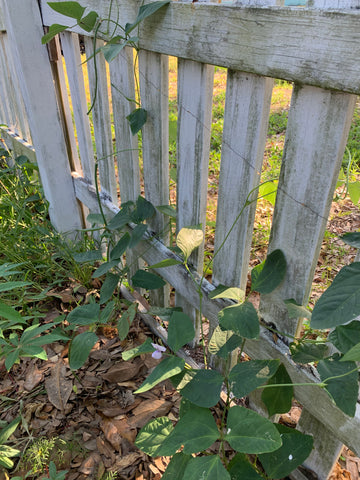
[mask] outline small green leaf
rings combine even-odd
[[[286,260],[282,250],[275,250],[267,256],[265,261],[253,268],[251,272],[251,278],[252,282],[251,287],[251,291],[256,291],[262,294],[266,294],[270,293],[280,285],[284,279],[286,272]]]
[[[16,430],[21,420],[21,417],[17,417],[5,427],[4,428],[0,430],[0,445],[4,444],[9,438]]]
[[[304,306],[297,304],[295,300],[293,299],[287,299],[289,300],[284,300],[284,302],[288,311],[289,318],[304,318],[311,319],[311,312]]]
[[[105,280],[101,287],[100,292],[100,305],[101,305],[107,302],[112,296],[115,290],[116,289],[120,279],[120,275],[118,274],[114,274],[110,272],[107,272]]]
[[[211,291],[208,296],[211,299],[226,298],[235,300],[239,302],[243,301],[245,297],[245,293],[242,289],[235,287],[227,287],[223,285],[219,285],[219,286],[214,289],[216,290]]]
[[[257,454],[276,451],[282,444],[281,437],[274,425],[270,421],[258,414],[244,407],[234,406],[229,409],[227,421],[227,433],[225,438],[234,450],[244,453]]]
[[[310,435],[306,435],[294,429],[279,424],[275,426],[281,435],[283,444],[279,449],[273,452],[259,455],[259,458],[269,478],[276,479],[282,479],[288,475],[304,462],[311,452],[313,447],[313,439]]]
[[[360,248],[360,232],[349,232],[340,237],[345,243],[351,246],[358,248]]]
[[[19,348],[15,348],[15,349],[7,353],[5,360],[5,366],[8,372],[10,370],[12,366],[16,363],[19,358],[20,350]]]
[[[168,344],[171,349],[176,352],[182,347],[193,340],[195,333],[193,322],[187,314],[180,312],[175,311],[171,316],[168,328]]]
[[[81,6],[78,2],[74,1],[64,1],[62,2],[48,2],[48,5],[55,11],[65,16],[67,16],[75,19],[79,22],[81,18],[85,11],[85,8]]]
[[[102,260],[102,251],[100,250],[91,250],[89,251],[77,253],[73,255],[74,260],[78,263],[92,262],[100,260]]]
[[[86,217],[87,222],[93,225],[95,224],[102,225],[104,224],[104,218],[102,214],[91,213]]]
[[[167,440],[173,429],[172,421],[167,417],[161,417],[152,420],[145,425],[140,431],[136,439],[135,444],[137,447],[148,455],[155,457],[166,455],[166,456],[174,454],[177,450],[169,450],[167,444]]]
[[[242,337],[253,339],[259,337],[260,329],[258,316],[254,306],[249,302],[247,301],[242,304],[235,305],[227,307],[219,312],[219,324],[223,330],[230,330]]]
[[[152,338],[148,337],[145,342],[141,345],[132,349],[125,351],[122,353],[122,357],[124,361],[128,361],[142,354],[147,353],[151,353],[154,351],[154,347],[152,345]]]
[[[358,392],[359,388],[358,379],[358,374],[355,362],[347,361],[339,361],[340,357],[338,356],[333,356],[332,358],[321,360],[318,364],[318,371],[320,375],[321,381],[326,383],[326,389],[336,404],[343,412],[352,417],[355,415]],[[332,377],[339,377],[337,378],[329,379]]]
[[[129,121],[132,135],[134,135],[139,132],[147,120],[147,111],[142,108],[138,108],[134,110],[125,118]]]
[[[184,255],[186,261],[187,261],[192,252],[197,248],[203,243],[204,235],[202,230],[200,229],[188,227],[183,227],[179,232],[176,239],[176,245],[180,248]]]
[[[191,458],[185,470],[184,476],[183,478],[187,480],[230,480],[230,475],[225,469],[218,455],[211,455],[207,456]]]
[[[350,349],[360,342],[360,321],[355,320],[346,325],[341,325],[336,327],[330,334],[328,338],[338,350],[342,353],[346,353]]]
[[[261,385],[265,385],[270,378],[274,375],[279,366],[279,360],[251,360],[249,361],[239,363],[233,367],[229,375],[229,381],[231,390],[237,398],[241,398],[247,395]]]
[[[184,473],[187,465],[189,461],[192,457],[191,455],[186,455],[181,452],[175,454],[172,458],[167,467],[166,470],[162,476],[162,480],[184,480]]]
[[[0,302],[0,317],[7,318],[5,319],[20,323],[26,323],[18,312],[13,308],[9,306],[2,302]]]
[[[154,269],[163,268],[180,264],[182,264],[182,262],[178,260],[170,258],[168,259],[162,260],[161,262],[148,266],[149,269]]]
[[[91,32],[94,28],[96,24],[98,18],[98,14],[94,11],[90,11],[84,18],[83,16],[79,22],[78,22],[80,27],[87,32]]]
[[[67,29],[68,27],[63,25],[57,24],[52,24],[49,28],[49,29],[48,33],[44,35],[41,39],[41,43],[44,44],[48,43],[51,40],[58,34]]]
[[[143,288],[149,290],[155,289],[163,287],[167,283],[160,277],[152,273],[148,272],[144,270],[138,270],[135,274],[131,279],[133,286]]]
[[[137,17],[134,23],[130,24],[126,24],[125,31],[126,35],[130,35],[128,34],[133,30],[145,19],[152,15],[158,10],[167,4],[169,4],[171,0],[166,0],[164,1],[157,1],[150,3],[152,4],[142,5],[139,9]]]
[[[19,281],[6,281],[8,282],[0,283],[0,292],[10,291],[18,288],[22,288],[33,284],[31,282]]]
[[[125,339],[127,335],[131,325],[136,315],[136,304],[132,303],[130,306],[123,314],[118,320],[117,325],[118,334],[121,341]]]
[[[138,390],[135,391],[136,394],[144,392],[149,390],[159,383],[171,377],[180,373],[183,369],[185,365],[185,360],[178,357],[171,356],[166,358],[158,365],[155,368],[145,380]]]
[[[156,212],[154,207],[151,203],[141,196],[139,196],[136,203],[136,207],[134,211],[131,215],[131,219],[133,222],[138,224],[154,216]]]
[[[219,400],[221,389],[224,379],[220,373],[214,370],[205,370],[202,369],[198,370],[187,371],[188,376],[185,376],[177,387],[182,395],[192,403],[198,406],[208,408],[213,407]]]
[[[356,205],[358,204],[360,197],[360,182],[358,181],[354,181],[356,182],[349,182],[348,187],[348,191],[351,201]]]
[[[107,226],[109,230],[119,230],[123,228],[131,219],[127,208],[122,208],[109,222]]]
[[[171,218],[176,219],[176,209],[173,207],[169,205],[162,205],[160,206],[156,206],[156,209],[162,213],[163,214],[170,217]]]
[[[146,224],[139,224],[133,229],[131,233],[131,237],[129,245],[129,248],[134,248],[142,239],[148,228]]]
[[[131,239],[130,235],[127,231],[120,239],[110,253],[110,259],[113,260],[119,260],[125,252],[128,247],[130,243],[130,239]]]
[[[325,343],[321,344],[295,343],[290,344],[290,350],[292,358],[296,363],[300,363],[304,364],[314,362],[325,358],[328,354],[329,347]]]
[[[230,474],[232,480],[264,480],[254,469],[251,465],[246,455],[242,453],[237,453],[230,462],[228,466],[228,470]]]
[[[209,343],[208,350],[210,354],[219,356],[221,358],[226,359],[231,352],[236,348],[241,345],[243,341],[242,337],[239,336],[230,331],[223,331],[218,325],[214,331],[211,338]]]
[[[67,317],[67,321],[72,325],[82,326],[86,325],[90,325],[98,322],[99,318],[100,308],[99,304],[94,303],[94,304],[81,305],[72,310]]]
[[[338,325],[348,323],[358,316],[360,311],[360,262],[355,262],[342,268],[335,278],[333,282],[316,303],[312,314],[311,327],[318,329],[332,328]]]
[[[291,409],[293,396],[294,394],[292,386],[278,386],[271,388],[266,388],[263,390],[261,398],[265,405],[270,417],[276,413],[286,413]],[[292,384],[292,381],[284,365],[281,364],[273,376],[267,383],[267,385]]]
[[[110,270],[118,265],[118,260],[113,260],[109,262],[105,262],[100,265],[100,267],[95,270],[92,275],[92,278],[98,278],[103,275],[110,271]]]
[[[76,370],[82,367],[87,360],[90,353],[93,347],[97,343],[98,339],[96,334],[92,332],[83,332],[75,337],[70,343],[69,354],[69,365],[72,370]]]
[[[109,323],[115,308],[116,303],[114,302],[116,301],[111,301],[106,304],[105,308],[101,311],[99,321],[100,324],[105,324]]]

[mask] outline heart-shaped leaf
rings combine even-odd
[[[242,337],[251,339],[259,337],[260,329],[258,316],[254,306],[249,302],[247,301],[242,304],[235,305],[227,307],[219,312],[219,324],[223,330],[230,330]]]
[[[258,387],[267,383],[267,382],[275,373],[279,366],[279,360],[253,360],[239,363],[233,367],[229,375],[229,381],[231,390],[237,398],[241,398],[247,395]]]
[[[282,283],[286,273],[286,260],[282,250],[275,250],[267,256],[265,261],[253,268],[251,275],[251,290],[256,291],[262,294],[266,294],[270,293]]]

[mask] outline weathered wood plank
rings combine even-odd
[[[324,390],[314,386],[295,386],[295,396],[299,401],[315,417],[320,418],[323,423],[330,431],[335,436],[344,443],[356,453],[360,455],[360,405],[357,406],[357,413],[354,418],[350,418],[335,407],[330,398]],[[292,362],[287,346],[279,339],[275,344],[272,336],[261,327],[260,340],[246,340],[245,351],[253,358],[267,359],[278,358],[284,363],[294,383],[310,383],[317,380],[311,369],[304,368]],[[178,265],[157,271],[184,296],[194,307],[198,306],[198,296],[194,290],[192,281],[182,265]],[[177,258],[174,254],[155,238],[146,235],[147,240],[142,241],[136,250],[150,264],[156,263],[166,258]],[[202,285],[203,299],[203,313],[213,324],[217,324],[217,315],[220,309],[232,304],[230,301],[216,300],[210,300],[207,295],[215,288],[205,280]],[[93,187],[89,186],[81,177],[75,177],[74,180],[77,197],[91,209],[97,205],[97,199]],[[117,213],[118,208],[107,200],[103,199],[102,203],[106,213]],[[196,271],[192,272],[196,277]]]
[[[110,110],[108,92],[107,76],[105,59],[101,51],[91,59],[95,50],[100,48],[105,44],[100,40],[96,40],[95,49],[93,38],[85,37],[85,47],[87,63],[91,100],[94,104],[91,111],[93,124],[96,147],[96,162],[98,163],[100,183],[102,192],[107,194],[112,201],[116,204],[117,193],[112,140]]]
[[[32,163],[36,163],[36,155],[33,146],[28,143],[22,139],[13,132],[8,129],[4,128],[0,128],[0,137],[3,138],[8,147],[12,149],[15,155],[16,156],[25,155]]]
[[[360,34],[359,25],[360,11],[355,9],[341,12],[304,8],[250,7],[230,6],[211,4],[172,2],[169,6],[148,19],[139,27],[140,47],[153,51],[234,69],[326,88],[330,88],[360,94],[360,65],[358,61],[360,54]],[[60,23],[71,25],[71,21],[51,11],[44,0],[42,0],[45,24]],[[119,4],[123,17],[133,21],[136,15],[138,3],[123,1]],[[84,4],[106,16],[109,8],[110,0],[105,0],[98,6],[98,0],[87,0]]]
[[[73,110],[82,169],[85,177],[94,185],[94,175],[95,171],[94,156],[88,115],[86,114],[87,110],[87,105],[83,74],[78,35],[70,32],[65,32],[61,34],[61,42],[66,65],[67,74],[72,101]]]
[[[74,231],[82,227],[82,218],[76,199],[68,161],[66,148],[59,116],[47,48],[41,45],[41,38],[43,34],[43,27],[37,2],[24,2],[20,0],[15,0],[3,4],[4,14],[12,55],[19,60],[15,65],[31,129],[31,134],[36,152],[37,162],[41,172],[41,179],[45,195],[49,203],[49,212],[52,223],[57,230],[64,232]],[[19,31],[26,32],[26,35],[19,35]],[[34,72],[41,72],[41,75],[34,76]]]

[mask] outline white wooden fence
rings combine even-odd
[[[356,97],[360,92],[360,0],[311,0],[308,7],[290,8],[275,5],[285,3],[266,0],[226,2],[226,4],[174,2],[140,25],[139,79],[142,106],[148,111],[148,120],[142,131],[143,180],[146,198],[156,205],[169,204],[168,111],[168,55],[178,57],[177,227],[206,223],[207,186],[214,65],[226,67],[228,71],[215,241],[215,248],[220,245],[251,189],[259,183],[274,77],[294,82],[276,204],[273,218],[269,250],[282,249],[288,262],[287,278],[275,293],[261,299],[261,312],[264,319],[275,324],[278,330],[295,335],[299,324],[287,317],[282,299],[293,298],[302,304],[307,301],[345,146]],[[0,47],[0,122],[7,125],[1,133],[15,150],[32,152],[34,146],[53,225],[61,231],[74,231],[83,225],[83,206],[93,211],[98,209],[94,183],[94,155],[79,47],[79,30],[61,33],[61,46],[65,60],[77,138],[76,142],[67,93],[59,38],[48,47],[40,45],[44,27],[56,23],[72,25],[72,20],[55,13],[44,0],[26,0],[2,0]],[[98,55],[97,99],[92,114],[97,158],[99,162],[101,197],[105,210],[117,212],[119,187],[121,201],[135,200],[141,191],[137,138],[131,135],[126,117],[134,107],[124,97],[135,98],[133,52],[126,48],[109,66],[112,89],[109,93],[105,61]],[[316,448],[304,465],[317,473],[319,479],[326,479],[344,443],[360,456],[360,409],[352,420],[334,406],[324,390],[296,387],[296,397],[303,407],[298,429],[314,434]],[[255,208],[246,209],[215,261],[213,267],[213,282],[244,287],[247,277]],[[259,341],[247,341],[247,354],[260,358],[281,358],[295,383],[315,381],[312,374],[291,362],[286,344],[272,339],[264,330]],[[158,271],[177,290],[178,302],[195,315],[198,298],[191,281],[181,265]],[[149,265],[173,255],[157,238],[148,238],[137,248]],[[111,11],[122,26],[135,19],[140,1],[118,0],[119,8]],[[209,300],[208,294],[214,287],[205,281],[203,311],[213,329],[217,322],[217,313],[226,302]],[[83,4],[107,18],[111,0],[82,0]],[[94,62],[88,62],[89,89],[94,94],[95,84]],[[153,230],[161,232],[166,221],[159,213],[150,225]],[[194,260],[194,269],[202,270],[203,254],[201,248]],[[85,37],[86,56],[92,56],[93,41]],[[305,470],[292,473],[293,479],[307,479]]]

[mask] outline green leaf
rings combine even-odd
[[[171,218],[176,219],[176,209],[173,207],[169,205],[162,205],[160,206],[156,206],[156,209],[162,213],[163,214],[170,217]]]
[[[98,14],[94,11],[90,11],[84,18],[83,16],[79,22],[78,22],[80,27],[87,32],[91,32],[94,28],[96,24],[98,18]]]
[[[141,196],[139,196],[136,203],[136,207],[134,211],[131,215],[131,219],[133,222],[138,224],[154,216],[156,212],[154,207],[151,203]]]
[[[130,305],[130,306],[123,314],[118,320],[117,325],[118,334],[120,339],[120,340],[124,340],[126,337],[129,331],[131,325],[136,315],[136,304],[134,303]]]
[[[104,219],[103,215],[94,213],[90,213],[86,218],[87,222],[93,225],[94,224],[104,225]]]
[[[293,299],[287,299],[289,300],[284,300],[284,302],[288,311],[289,318],[304,318],[311,319],[311,312],[304,306],[297,304],[295,300]]]
[[[131,279],[133,286],[143,288],[149,290],[155,289],[163,287],[166,283],[162,278],[155,274],[148,272],[144,270],[138,270],[135,274]]]
[[[114,274],[110,272],[107,272],[105,280],[101,287],[100,292],[100,305],[101,305],[107,302],[112,296],[115,290],[116,289],[120,279],[120,275],[118,274]]]
[[[103,275],[107,273],[110,270],[118,265],[118,260],[113,260],[109,262],[105,262],[100,265],[100,267],[95,270],[92,275],[92,278],[98,278]]]
[[[214,370],[205,370],[201,369],[199,370],[194,370],[186,372],[189,376],[185,376],[177,387],[182,395],[191,402],[197,406],[209,408],[214,406],[219,400],[221,389],[224,379],[220,373]]]
[[[344,326],[343,325],[337,326],[330,334],[328,338],[333,344],[341,353],[345,353],[354,346],[358,343],[360,343],[360,321],[355,320]]]
[[[181,358],[172,356],[166,358],[158,365],[155,368],[145,380],[138,390],[135,391],[136,394],[144,392],[149,390],[159,383],[171,377],[180,373],[184,368],[185,364],[185,360]]]
[[[267,388],[263,390],[261,398],[267,409],[270,417],[276,413],[286,413],[291,409],[294,392],[292,386],[277,386],[279,387]],[[268,381],[267,385],[292,384],[292,381],[284,365],[281,363],[274,376]]]
[[[171,316],[175,310],[181,312],[183,308],[179,307],[151,307],[147,312],[149,315],[158,316],[163,320],[165,321],[169,321]]]
[[[345,243],[351,246],[358,248],[360,248],[360,232],[349,232],[340,237]]]
[[[10,370],[12,366],[16,363],[19,358],[20,350],[19,348],[15,348],[15,349],[7,353],[5,360],[5,366],[8,372]]]
[[[229,411],[227,421],[227,432],[225,438],[234,450],[245,453],[253,454],[257,454],[276,451],[282,444],[281,437],[274,425],[270,421],[256,413],[244,407],[234,406]]]
[[[9,306],[2,302],[0,302],[0,317],[2,317],[12,321],[22,323],[26,323],[18,312],[13,308]]]
[[[99,304],[94,303],[94,304],[81,305],[72,310],[68,315],[67,320],[70,325],[75,325],[79,326],[90,325],[98,322],[99,318],[100,308]]]
[[[127,208],[122,208],[109,222],[107,226],[109,230],[119,230],[123,228],[129,221],[130,223],[130,215]]]
[[[171,349],[176,352],[182,347],[186,344],[193,340],[195,333],[193,322],[187,314],[180,312],[175,311],[171,316],[168,328],[168,344]]]
[[[223,330],[230,330],[242,337],[253,339],[259,337],[260,329],[258,316],[254,306],[249,302],[247,301],[242,304],[227,307],[219,312],[219,324]]]
[[[360,361],[360,343],[359,343],[355,345],[344,355],[344,357],[340,360],[343,361]]]
[[[220,434],[218,428],[210,410],[193,406],[194,407],[181,417],[167,441],[179,449],[183,444],[183,454],[189,454],[196,453],[207,449],[219,438]]]
[[[168,259],[166,259],[158,263],[148,266],[149,269],[152,269],[163,268],[180,264],[182,264],[182,262],[178,260],[170,258]]]
[[[295,470],[298,466],[302,464],[311,453],[313,446],[313,439],[310,435],[306,435],[294,429],[278,424],[276,427],[281,435],[283,444],[279,449],[271,453],[267,453],[259,455],[259,458],[266,473],[271,479],[281,479],[285,477]]]
[[[139,224],[133,229],[131,233],[131,237],[129,245],[129,248],[133,248],[143,239],[143,235],[146,233],[147,229],[148,228],[146,224]]]
[[[343,412],[352,417],[355,415],[358,392],[359,388],[358,379],[358,373],[356,370],[356,363],[348,361],[339,361],[339,356],[333,356],[332,358],[321,360],[318,364],[318,371],[322,382],[326,382],[326,390],[330,395],[336,404]],[[339,378],[329,379],[327,378],[338,376],[341,376]],[[355,369],[352,373],[347,373]]]
[[[147,120],[147,111],[142,108],[138,108],[134,110],[125,118],[129,121],[132,135],[134,135],[139,132]]]
[[[142,428],[137,436],[135,443],[137,447],[148,455],[155,457],[166,455],[166,456],[174,454],[176,450],[171,450],[167,445],[167,440],[173,429],[172,421],[167,417],[161,417],[152,420]]]
[[[112,302],[107,303],[104,309],[101,311],[99,321],[101,324],[105,324],[109,323],[110,320],[114,310],[116,304],[115,301],[110,301]]]
[[[90,353],[93,347],[97,343],[98,339],[96,334],[92,332],[83,332],[75,337],[70,343],[69,352],[69,365],[72,370],[76,370],[82,367],[87,360]]]
[[[191,458],[185,470],[184,476],[183,478],[187,480],[230,480],[230,475],[225,469],[218,455],[210,455],[208,456]]]
[[[110,253],[110,259],[113,260],[119,260],[125,252],[128,247],[130,243],[130,239],[131,239],[130,235],[127,231],[120,239]]]
[[[274,183],[269,181],[269,182],[264,183],[259,186],[259,198],[262,197],[266,199],[268,201],[274,206],[275,205],[277,189],[277,185]]]
[[[74,260],[78,263],[92,262],[100,260],[103,258],[101,250],[91,250],[89,251],[77,253],[73,255]]]
[[[189,461],[192,457],[191,455],[186,455],[181,452],[175,454],[172,458],[166,469],[166,470],[162,476],[162,480],[184,480],[184,473],[187,465]]]
[[[335,278],[332,284],[324,293],[317,302],[312,313],[311,327],[317,329],[331,328],[341,324],[348,323],[358,316],[360,311],[360,262],[355,262],[342,268]]]
[[[354,181],[356,182],[350,182],[348,185],[348,191],[351,201],[356,205],[358,204],[360,197],[360,182],[358,181]]]
[[[55,36],[68,28],[68,27],[63,25],[57,24],[52,24],[49,28],[49,29],[48,33],[44,35],[41,39],[41,43],[44,44],[45,44],[52,40]]]
[[[239,363],[233,367],[229,375],[229,381],[231,390],[237,398],[241,398],[247,395],[261,385],[265,385],[270,378],[274,375],[279,366],[279,360],[251,360],[249,361]]]
[[[67,16],[75,19],[79,22],[81,18],[85,11],[85,8],[81,6],[78,2],[72,1],[64,1],[62,2],[48,2],[48,5],[55,11],[65,16]]]
[[[230,474],[232,480],[264,480],[254,469],[251,465],[246,455],[242,453],[237,453],[230,462],[228,466],[228,471]]]
[[[304,364],[314,362],[322,359],[328,355],[328,350],[329,350],[328,346],[324,343],[320,344],[297,343],[290,343],[290,349],[291,355],[294,362]]]
[[[10,291],[15,289],[20,288],[31,285],[33,284],[31,282],[19,281],[6,281],[8,282],[0,283],[0,292]]]
[[[253,268],[251,272],[251,278],[252,282],[251,287],[251,291],[256,291],[262,294],[266,294],[270,293],[278,287],[282,282],[286,273],[286,260],[282,250],[275,250],[268,255],[265,261]]]
[[[155,350],[152,346],[152,340],[149,336],[142,345],[123,352],[122,357],[124,361],[128,361],[142,354],[147,353],[151,353]]]
[[[245,293],[242,289],[235,287],[228,287],[223,285],[219,285],[219,286],[214,289],[216,290],[211,291],[208,296],[211,299],[226,298],[235,300],[239,302],[243,301],[245,297]]]
[[[20,351],[19,356],[22,357],[33,357],[38,358],[43,360],[47,360],[47,356],[46,352],[42,347],[38,346],[30,345],[25,345]]]
[[[158,10],[164,6],[170,3],[170,0],[167,0],[163,1],[156,1],[150,4],[144,5],[141,6],[138,12],[137,18],[136,18],[135,22],[131,24],[127,24],[125,30],[126,35],[130,35],[128,34],[133,30],[145,19],[152,15]]]
[[[185,263],[193,251],[197,248],[203,243],[204,235],[202,230],[200,229],[188,227],[183,227],[179,232],[176,239],[176,245],[180,248],[183,253],[185,258]]]
[[[208,350],[210,354],[219,356],[221,358],[226,359],[231,352],[236,348],[241,345],[243,341],[242,337],[239,336],[230,331],[223,331],[218,325],[213,332],[212,336],[209,343]]]
[[[21,417],[17,417],[10,423],[7,426],[0,430],[0,445],[4,444],[9,438],[16,430],[21,420]]]

